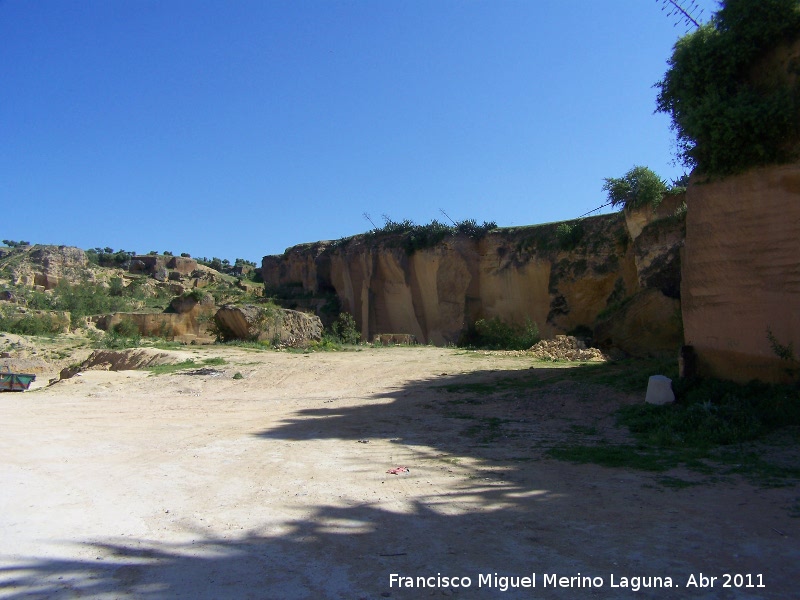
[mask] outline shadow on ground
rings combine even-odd
[[[320,598],[410,598],[452,596],[462,598],[627,598],[632,588],[611,588],[611,578],[636,577],[671,578],[676,588],[640,588],[638,598],[790,598],[800,550],[791,537],[754,533],[728,520],[740,496],[725,497],[724,490],[669,490],[657,486],[650,475],[554,461],[543,455],[548,446],[575,437],[625,436],[610,416],[616,406],[638,399],[595,382],[603,367],[588,367],[582,375],[566,377],[563,369],[445,375],[415,382],[371,399],[373,404],[308,408],[256,435],[262,440],[345,440],[369,448],[392,443],[410,462],[411,474],[384,475],[391,502],[364,501],[341,507],[332,503],[309,506],[307,516],[268,531],[251,531],[237,537],[211,538],[198,528],[192,543],[169,545],[127,538],[85,545],[86,560],[34,559],[3,568],[4,598]],[[683,588],[690,573],[720,574],[732,571],[766,574],[768,588],[745,591]],[[543,588],[543,573],[602,577],[603,587]],[[390,584],[390,574],[432,577],[433,588],[402,589]],[[537,573],[537,589],[504,588],[492,575],[526,576]],[[471,587],[437,586],[437,576],[470,578]],[[447,485],[426,486],[425,474],[449,477]]]

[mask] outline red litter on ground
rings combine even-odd
[[[409,471],[408,467],[403,466],[399,466],[399,467],[392,468],[388,470],[387,469],[387,473],[392,474],[397,474],[405,472],[409,472]]]

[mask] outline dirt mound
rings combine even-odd
[[[608,356],[604,355],[599,349],[587,346],[583,341],[573,336],[559,335],[552,339],[542,340],[527,350],[481,351],[484,355],[497,355],[523,357],[531,357],[539,360],[582,361],[601,362],[609,360]]]
[[[52,370],[51,365],[44,359],[36,357],[22,357],[22,358],[6,356],[0,356],[0,371],[9,371],[19,373],[29,373],[40,374]]]
[[[526,353],[542,360],[594,361],[604,361],[608,359],[599,349],[593,348],[587,348],[584,342],[573,336],[561,335],[557,335],[554,339],[542,340],[530,348]]]
[[[140,369],[152,366],[179,362],[179,358],[172,354],[151,349],[138,348],[123,350],[95,350],[81,365],[81,369],[91,369],[116,371]]]

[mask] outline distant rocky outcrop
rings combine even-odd
[[[124,322],[134,324],[141,336],[164,338],[185,343],[213,343],[216,339],[208,326],[216,309],[213,297],[209,294],[200,293],[194,291],[173,298],[167,311],[159,313],[122,312],[91,318],[98,329],[109,331],[114,331],[117,326]]]
[[[166,267],[184,276],[188,276],[199,267],[197,261],[191,258],[173,256],[166,262]]]
[[[89,263],[84,251],[78,248],[66,246],[40,245],[36,245],[28,247],[19,247],[8,256],[13,256],[13,263],[8,265],[11,283],[15,285],[32,286],[38,286],[43,290],[53,289],[62,281],[72,282],[86,279],[94,281],[94,274],[89,267]]]
[[[195,291],[187,294],[185,293],[172,299],[170,303],[170,309],[176,313],[181,314],[192,312],[198,306],[210,309],[214,309],[214,299],[211,294]]]
[[[57,276],[63,273],[72,271],[84,268],[88,266],[88,260],[84,251],[78,248],[66,246],[44,246],[36,245],[32,247],[29,256],[30,260],[33,264],[41,267],[43,273],[50,275]]]

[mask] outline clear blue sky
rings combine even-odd
[[[380,226],[382,215],[424,223],[448,213],[454,219],[494,220],[502,227],[572,219],[604,203],[603,177],[623,175],[632,166],[643,163],[670,180],[684,172],[674,161],[675,142],[666,115],[654,115],[656,89],[676,39],[687,30],[666,17],[657,0],[424,0],[216,0],[0,0],[0,238],[89,248],[96,246],[256,260],[298,243],[343,237],[370,229],[365,212]],[[718,6],[713,0],[697,0],[708,14]]]

